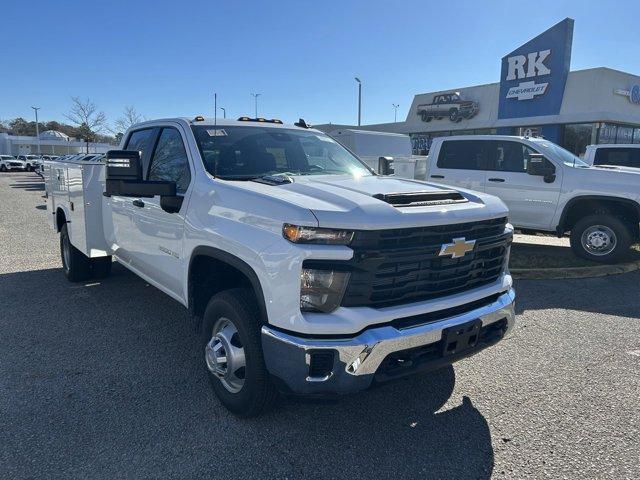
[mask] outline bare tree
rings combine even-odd
[[[95,104],[89,99],[82,100],[78,97],[72,97],[72,106],[69,113],[64,116],[73,123],[77,125],[78,131],[86,143],[86,152],[89,153],[89,143],[95,139],[97,133],[101,132],[106,126],[107,122],[104,112],[98,112]]]
[[[133,106],[125,106],[124,110],[123,115],[114,122],[114,126],[108,129],[117,137],[121,136],[132,126],[144,120],[143,116],[139,114]]]

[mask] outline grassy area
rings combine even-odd
[[[538,245],[523,243],[514,243],[512,247],[510,263],[510,268],[514,269],[533,268],[562,268],[579,267],[596,266],[601,264],[582,259],[574,255],[569,247],[549,245]],[[640,260],[640,245],[636,245],[622,263],[630,261],[636,261]]]

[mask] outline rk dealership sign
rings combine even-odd
[[[510,118],[552,115],[559,113],[567,77],[569,72],[574,20],[567,18],[506,56],[502,60],[499,107],[499,118]]]

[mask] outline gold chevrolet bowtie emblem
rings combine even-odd
[[[476,240],[471,240],[467,241],[464,237],[460,238],[455,238],[452,243],[442,244],[441,249],[438,256],[451,256],[451,258],[458,258],[462,257],[467,253],[473,250],[475,246]]]

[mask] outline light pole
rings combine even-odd
[[[36,130],[37,144],[37,152],[39,156],[40,154],[40,142],[39,133],[38,114],[38,110],[42,107],[36,107],[32,106],[31,108],[35,111]]]
[[[223,112],[223,119],[226,119],[226,109],[223,107],[219,107]]]
[[[394,123],[398,122],[397,121],[397,110],[399,106],[399,104],[396,104],[392,103],[392,105],[394,109]]]
[[[361,124],[361,100],[362,84],[361,80],[357,77],[355,77],[355,80],[358,84],[358,126],[362,125]]]
[[[259,93],[251,93],[251,96],[254,97],[255,103],[255,118],[258,118],[258,97],[263,94]]]

